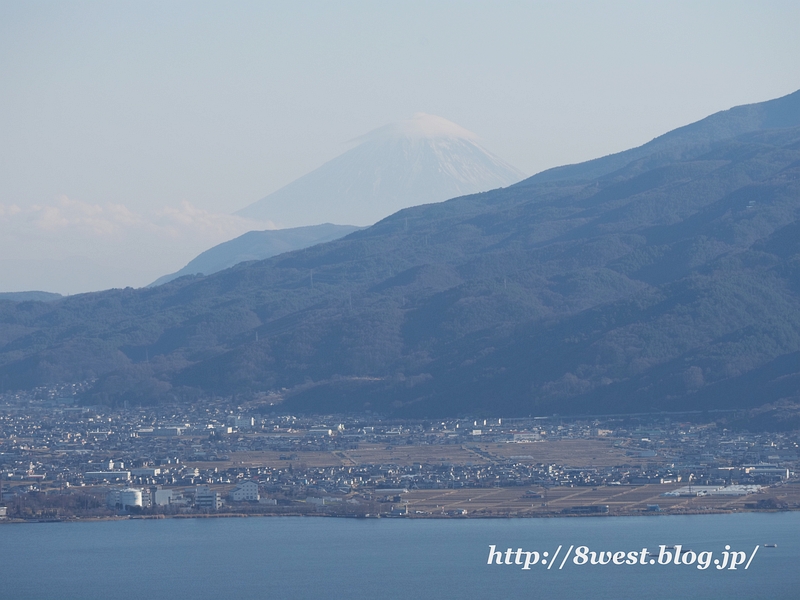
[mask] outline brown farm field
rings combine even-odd
[[[528,443],[487,443],[440,445],[416,445],[363,443],[356,449],[327,451],[309,450],[299,450],[291,452],[265,451],[251,452],[231,452],[227,461],[189,463],[191,466],[204,467],[211,465],[223,468],[238,466],[255,467],[283,467],[303,465],[307,467],[327,467],[393,464],[403,466],[411,466],[417,464],[439,465],[443,463],[462,466],[467,464],[478,465],[505,461],[510,459],[521,462],[593,467],[608,466],[642,461],[625,456],[625,449],[615,448],[609,440],[562,440]]]

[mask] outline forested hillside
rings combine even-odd
[[[591,179],[532,178],[513,187],[405,210],[340,240],[238,266],[207,277],[181,278],[156,288],[115,290],[66,298],[53,302],[0,302],[0,390],[21,389],[51,382],[98,378],[87,401],[151,403],[213,395],[270,395],[287,410],[323,412],[371,410],[401,415],[598,413],[758,406],[800,394],[800,127],[762,123],[755,131],[703,144],[702,151],[640,156],[616,170]],[[793,94],[790,109],[782,105],[789,122],[800,114],[800,95]]]

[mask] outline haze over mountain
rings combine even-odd
[[[330,412],[371,410],[398,415],[605,413],[749,407],[800,396],[800,96],[800,91],[774,102],[724,112],[676,132],[697,130],[712,121],[722,134],[693,143],[685,136],[677,154],[658,144],[618,168],[603,165],[604,175],[586,176],[597,164],[572,167],[576,177],[563,179],[541,174],[511,187],[406,209],[346,238],[228,269],[210,276],[176,280],[156,288],[117,290],[66,298],[52,302],[0,303],[0,390],[28,388],[50,382],[98,378],[86,401],[152,403],[217,395],[268,396],[286,411]],[[761,114],[780,104],[780,117],[763,119],[742,134],[735,126],[742,111]],[[675,132],[659,140],[684,136]]]
[[[15,302],[36,301],[47,302],[56,300],[64,297],[60,294],[41,291],[25,291],[23,292],[0,292],[0,300],[6,300]]]
[[[0,205],[0,292],[21,292],[29,290],[43,290],[71,294],[121,287],[143,287],[164,274],[177,270],[201,252],[250,231],[274,228],[271,224],[198,208],[187,201],[155,211],[132,211],[125,206],[109,202],[94,204],[61,196],[26,209],[13,205],[10,210]]]
[[[202,274],[208,275],[247,261],[262,260],[282,253],[307,247],[340,238],[360,228],[347,225],[335,225],[327,223],[313,226],[276,230],[254,231],[248,232],[236,238],[213,247],[202,253],[177,272],[161,277],[149,286],[157,286],[182,276]],[[0,293],[0,299],[4,296]]]
[[[441,117],[419,113],[411,119],[384,126],[354,140],[358,145],[306,175],[236,213],[242,217],[270,221],[281,227],[312,225],[324,222],[370,225],[405,207],[442,201],[457,196],[475,193],[506,186],[520,181],[524,175],[480,146],[476,135]]]

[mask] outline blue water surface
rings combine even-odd
[[[439,520],[303,518],[297,517],[140,520],[73,523],[13,524],[0,526],[0,598],[26,599],[221,598],[258,599],[374,598],[383,600],[423,598],[495,599],[542,598],[614,599],[637,598],[663,599],[800,598],[800,512],[770,514],[698,515],[689,516]],[[659,545],[678,545],[696,552],[711,551],[720,559],[725,545],[749,555],[759,546],[749,568],[698,570],[694,565],[575,565],[571,558],[559,569],[568,546],[586,546],[595,551],[659,551]],[[549,558],[526,571],[517,565],[488,565],[489,546],[553,554],[560,544],[562,552],[549,569]]]

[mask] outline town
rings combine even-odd
[[[370,414],[298,416],[281,414],[267,402],[236,403],[230,399],[214,399],[190,405],[118,408],[79,405],[76,399],[84,383],[0,396],[0,516],[4,521],[223,515],[309,515],[363,517],[469,517],[658,514],[800,509],[798,432],[753,433],[729,430],[712,419],[689,415],[608,416],[592,418],[547,417],[420,420],[393,420]]]

